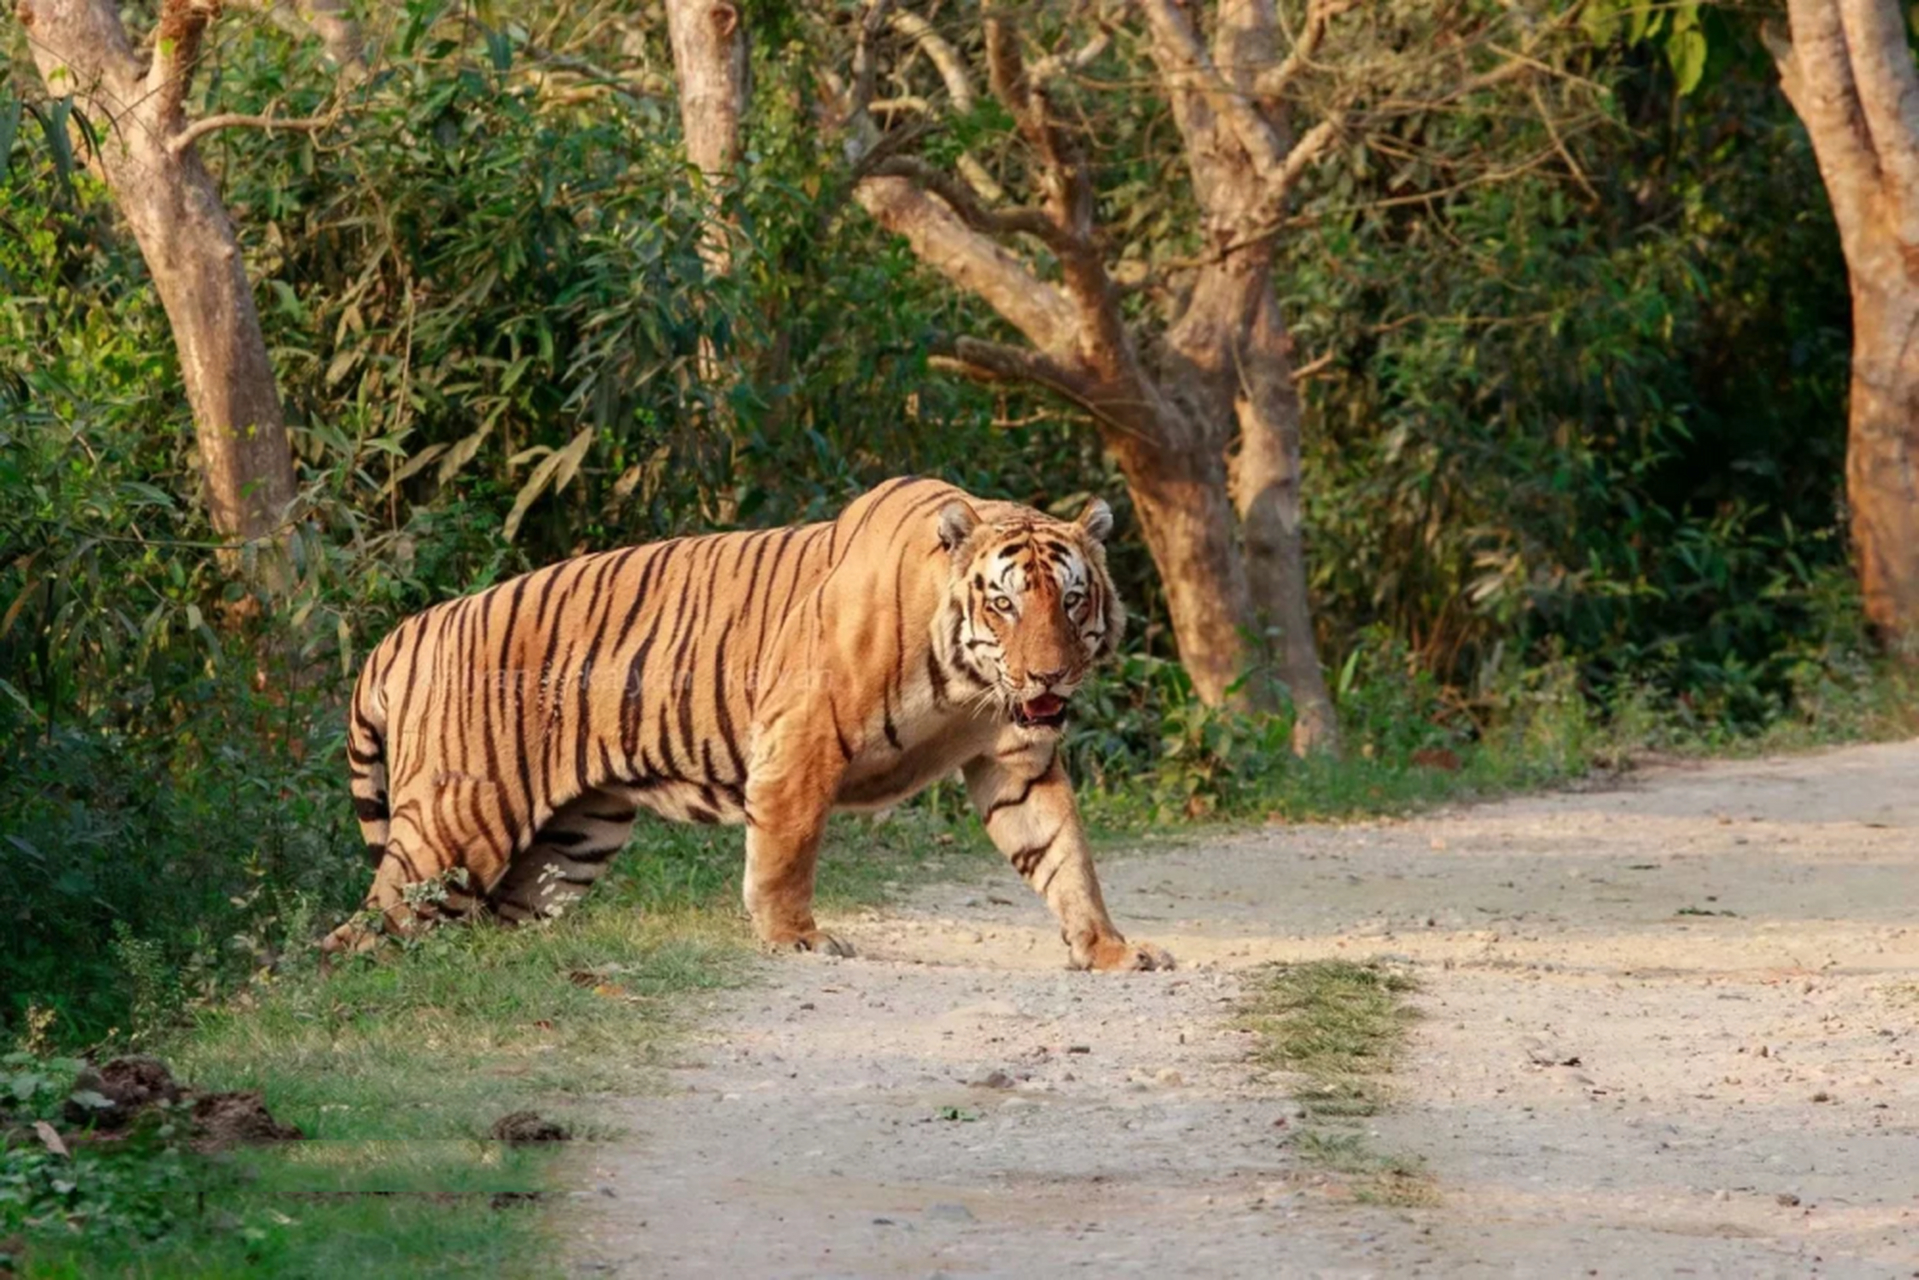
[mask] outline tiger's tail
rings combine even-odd
[[[375,674],[377,649],[363,668],[355,688],[348,717],[347,749],[351,792],[369,863],[377,868],[386,855],[390,815],[387,786],[386,743],[386,707]]]

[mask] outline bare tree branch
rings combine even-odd
[[[1341,122],[1336,119],[1326,119],[1315,125],[1290,149],[1280,170],[1269,182],[1265,206],[1269,216],[1276,216],[1293,188],[1308,169],[1317,162],[1340,134]]]
[[[1861,205],[1877,189],[1879,169],[1855,87],[1845,33],[1838,12],[1830,0],[1789,0],[1790,41],[1771,29],[1766,39],[1780,72],[1782,89],[1809,131],[1817,161],[1842,228],[1852,223]]]
[[[964,113],[972,110],[977,100],[964,60],[953,46],[925,18],[909,11],[902,10],[891,13],[887,21],[894,29],[915,42],[927,56],[945,85],[956,111]]]
[[[978,102],[964,58],[925,18],[906,11],[891,13],[889,21],[893,28],[916,43],[934,66],[946,88],[953,109],[961,113],[971,112]],[[988,201],[999,202],[1006,200],[1006,192],[984,166],[968,151],[957,157],[956,166],[973,190]],[[932,114],[931,104],[927,104],[926,114]]]
[[[1079,348],[1079,325],[1074,306],[1058,287],[1041,280],[1015,255],[984,233],[968,226],[962,216],[943,201],[904,177],[876,175],[863,178],[855,185],[855,198],[883,227],[905,239],[922,261],[962,289],[983,301],[1043,352],[1066,358]]]
[[[179,156],[201,138],[219,130],[234,128],[258,128],[271,132],[277,129],[310,132],[325,130],[336,122],[336,116],[294,118],[228,113],[202,118],[169,138],[165,146],[171,155]]]
[[[1032,64],[1028,71],[1028,77],[1033,83],[1041,85],[1084,68],[1099,58],[1111,45],[1112,31],[1103,27],[1100,32],[1078,48],[1069,53],[1049,55]]]
[[[975,229],[992,235],[1029,234],[1056,248],[1072,248],[1065,235],[1045,211],[1025,208],[996,211],[983,205],[971,188],[917,157],[893,156],[872,166],[869,171],[874,175],[902,177],[935,194]]]
[[[1284,95],[1301,74],[1311,67],[1333,19],[1356,6],[1357,0],[1312,0],[1304,24],[1284,59],[1276,65],[1260,72],[1255,81],[1256,91],[1262,98],[1277,99]]]
[[[1094,194],[1089,174],[1077,149],[1051,119],[1045,86],[1034,84],[1027,75],[1015,32],[1005,23],[990,16],[985,22],[987,58],[993,90],[1014,117],[1022,135],[1037,154],[1041,184],[1046,194],[1047,211],[1058,233],[1047,240],[1059,258],[1064,284],[1080,315],[1081,357],[1099,362],[1101,375],[1113,381],[1131,376],[1132,343],[1120,311],[1118,296],[1093,239]]]
[[[1235,90],[1219,73],[1184,8],[1175,0],[1140,0],[1151,30],[1150,50],[1175,105],[1183,135],[1205,127],[1206,122],[1195,114],[1196,97],[1230,128],[1260,179],[1269,181],[1282,170],[1286,151],[1275,127],[1244,94]],[[1201,149],[1209,147],[1212,139],[1200,139]],[[1194,138],[1188,137],[1189,151],[1194,150]]]
[[[168,131],[182,122],[182,105],[205,31],[219,9],[219,0],[162,0],[153,45],[153,60],[146,78],[146,90],[153,99],[158,118]]]
[[[1034,384],[1052,389],[1082,404],[1092,392],[1089,382],[1082,372],[1037,352],[1009,345],[962,336],[952,342],[950,352],[929,356],[929,366],[984,382]]]
[[[877,64],[874,55],[873,46],[887,18],[891,5],[890,0],[869,0],[867,10],[860,23],[853,57],[852,80],[846,91],[844,123],[855,132],[867,126],[867,111],[872,98]]]

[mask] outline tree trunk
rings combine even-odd
[[[1292,696],[1296,714],[1292,745],[1297,754],[1338,751],[1338,723],[1318,655],[1312,617],[1301,492],[1301,403],[1292,382],[1290,348],[1269,273],[1261,275],[1258,302],[1241,365],[1241,387],[1235,406],[1240,429],[1238,451],[1233,461],[1232,487],[1241,522],[1254,610],[1276,632],[1276,665]]]
[[[1210,706],[1258,707],[1260,691],[1239,685],[1257,656],[1248,644],[1250,611],[1247,579],[1235,529],[1223,458],[1217,450],[1169,446],[1149,437],[1109,432],[1107,436],[1119,459],[1145,540],[1162,584],[1179,657],[1201,701]]]
[[[162,6],[151,69],[136,61],[115,7],[104,0],[20,0],[17,11],[50,94],[71,94],[99,137],[98,166],[143,255],[170,322],[194,419],[208,511],[214,530],[226,537],[275,546],[296,493],[280,401],[237,239],[213,182],[186,134],[181,102],[201,36],[214,10],[207,4],[170,0]]]
[[[1908,662],[1919,663],[1919,87],[1902,7],[1891,0],[1788,0],[1790,39],[1770,28],[1764,32],[1780,72],[1782,90],[1807,129],[1834,214],[1851,281],[1853,335],[1847,475],[1853,541],[1866,617],[1890,650]]]
[[[106,140],[101,147],[109,182],[146,260],[176,340],[186,392],[193,410],[212,526],[224,535],[269,541],[283,525],[295,491],[290,451],[274,377],[236,237],[213,182],[191,148],[169,164],[147,149]]]
[[[1871,280],[1855,277],[1853,291],[1853,340],[1846,475],[1854,544],[1866,616],[1890,649],[1907,662],[1919,662],[1919,281],[1904,269]]]
[[[1258,243],[1203,268],[1182,313],[1166,334],[1163,379],[1168,397],[1209,427],[1195,448],[1223,453],[1237,435],[1229,488],[1239,522],[1248,605],[1245,616],[1259,635],[1272,637],[1272,659],[1295,707],[1294,749],[1299,753],[1337,749],[1337,724],[1315,645],[1303,537],[1300,486],[1300,403],[1292,385],[1289,346],[1273,287],[1271,247]],[[1221,234],[1223,244],[1247,239],[1234,228]]]
[[[731,0],[667,0],[666,12],[676,74],[684,145],[688,160],[702,173],[708,221],[700,242],[700,254],[709,278],[724,278],[732,271],[732,229],[722,216],[723,195],[741,155],[741,124],[747,104],[749,68],[745,27],[739,10]],[[735,380],[710,336],[700,337],[695,371],[712,400],[712,423],[733,443],[737,469],[739,429],[728,397]],[[722,496],[714,515],[725,524],[737,516],[737,490]]]

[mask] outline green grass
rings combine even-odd
[[[1417,988],[1411,976],[1387,966],[1342,960],[1324,960],[1274,966],[1255,981],[1242,1009],[1242,1023],[1259,1037],[1258,1058],[1270,1067],[1291,1074],[1290,1090],[1305,1112],[1293,1146],[1304,1160],[1345,1180],[1360,1200],[1400,1206],[1431,1203],[1437,1194],[1419,1163],[1376,1151],[1355,1122],[1377,1114],[1389,1101],[1388,1077],[1402,1050],[1413,1013],[1407,997]]]
[[[103,1184],[129,1181],[129,1166],[144,1168],[150,1183],[138,1221],[102,1213],[83,1234],[69,1235],[48,1218],[28,1234],[23,1275],[277,1276],[531,1274],[547,1273],[539,1217],[525,1198],[547,1190],[552,1148],[512,1148],[487,1139],[492,1122],[514,1109],[534,1108],[591,1137],[589,1094],[645,1088],[687,1017],[680,997],[740,981],[746,939],[737,921],[707,908],[645,914],[607,904],[540,928],[512,931],[486,926],[435,931],[400,952],[350,961],[328,977],[306,968],[257,984],[153,1045],[182,1080],[202,1089],[260,1089],[276,1118],[299,1125],[308,1140],[203,1157],[176,1149],[136,1151],[87,1175]],[[74,1202],[86,1204],[93,1185],[82,1178]]]

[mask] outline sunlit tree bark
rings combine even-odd
[[[1788,0],[1790,34],[1769,33],[1784,92],[1808,130],[1836,220],[1850,277],[1853,335],[1846,476],[1852,535],[1867,617],[1889,645],[1909,662],[1919,662],[1919,85],[1902,6],[1890,0]]]
[[[143,256],[172,328],[194,421],[207,507],[214,529],[232,539],[270,548],[285,525],[296,485],[279,396],[238,242],[215,184],[196,151],[196,141],[213,130],[230,127],[316,128],[322,122],[219,115],[189,122],[183,104],[207,27],[219,9],[214,0],[163,0],[148,60],[137,57],[116,6],[106,0],[18,0],[16,11],[50,96],[72,98],[98,140],[97,165]]]

